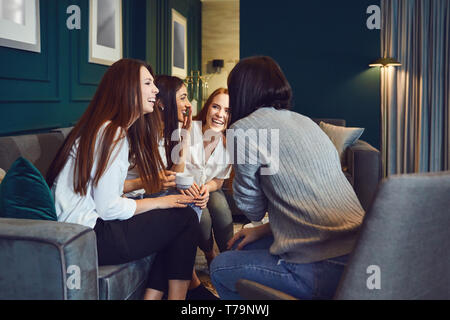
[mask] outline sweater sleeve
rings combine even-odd
[[[261,164],[257,161],[250,161],[256,159],[257,159],[258,150],[254,141],[250,141],[246,148],[239,147],[239,143],[245,143],[245,139],[241,140],[235,137],[236,155],[234,158],[234,164],[235,176],[233,180],[233,196],[237,206],[251,221],[258,221],[263,218],[267,210],[267,198],[262,189],[260,177]],[[245,157],[246,153],[249,157]]]

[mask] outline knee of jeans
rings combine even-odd
[[[215,257],[212,261],[210,265],[210,273],[216,272],[222,269],[227,268],[230,264],[229,265],[231,255],[234,252],[228,251],[221,253]]]
[[[211,277],[213,273],[221,267],[223,258],[223,253],[222,253],[218,255],[217,255],[212,261],[210,265],[210,271]]]

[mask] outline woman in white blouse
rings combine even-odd
[[[193,120],[191,130],[191,142],[190,151],[186,158],[184,172],[194,176],[194,183],[188,190],[182,191],[183,194],[194,197],[202,196],[205,200],[199,204],[203,209],[200,225],[201,234],[199,246],[204,253],[209,265],[216,255],[213,246],[215,239],[220,251],[226,251],[227,243],[233,235],[233,227],[232,214],[225,196],[221,188],[225,180],[230,177],[232,166],[226,148],[225,132],[229,122],[230,116],[228,90],[224,88],[219,88],[210,95],[199,114]],[[212,232],[214,230],[214,238]]]
[[[168,299],[184,299],[190,283],[198,242],[199,225],[197,215],[187,204],[192,202],[193,198],[183,195],[170,195],[162,197],[134,200],[123,197],[123,194],[139,187],[143,187],[149,192],[157,192],[171,181],[163,176],[163,163],[158,152],[158,143],[159,123],[151,117],[159,90],[155,85],[152,69],[144,62],[131,59],[122,59],[112,65],[105,73],[90,104],[65,141],[54,160],[47,174],[47,181],[53,192],[58,221],[81,224],[94,229],[97,239],[98,265],[121,264],[142,258],[158,252],[156,260],[163,260],[168,281]],[[141,180],[139,186],[126,180],[129,163],[129,154],[137,166]],[[154,279],[149,279],[145,299],[162,299],[162,293],[155,289]]]

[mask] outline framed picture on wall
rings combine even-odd
[[[90,0],[89,19],[89,62],[105,65],[111,65],[115,62],[123,57],[122,36],[122,0]]]
[[[172,75],[185,79],[187,75],[187,22],[186,18],[176,11],[177,10],[172,9]]]
[[[41,52],[40,25],[40,21],[39,0],[0,0],[0,46],[35,52]]]

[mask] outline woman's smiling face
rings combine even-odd
[[[229,94],[221,93],[214,97],[210,105],[209,105],[205,123],[206,127],[205,130],[211,129],[217,132],[223,132],[227,127],[229,116]]]
[[[141,91],[142,97],[142,102],[144,114],[153,112],[156,99],[156,95],[157,95],[159,91],[154,82],[154,79],[146,67],[141,67],[140,72]]]
[[[192,107],[189,101],[187,93],[187,89],[185,85],[183,84],[180,89],[176,92],[177,112],[178,116],[178,120],[179,122],[183,122],[184,120],[184,116],[188,108],[190,113]]]

